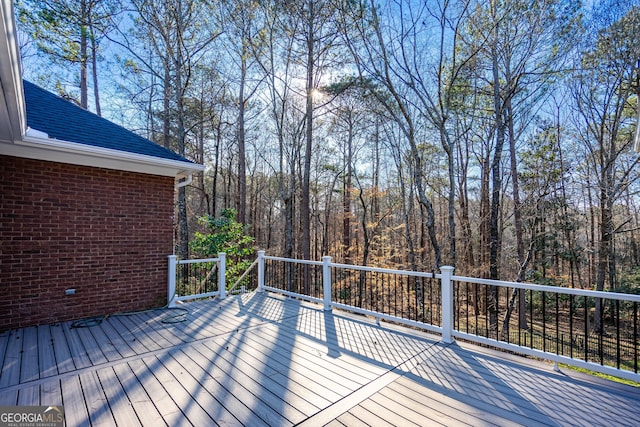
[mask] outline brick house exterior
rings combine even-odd
[[[160,306],[166,304],[167,255],[172,253],[174,178],[5,156],[0,156],[0,241],[0,266],[4,307],[0,311],[0,330]],[[75,295],[65,295],[66,289],[75,289]]]
[[[192,173],[205,169],[173,152],[93,114],[22,79],[15,33],[12,0],[0,0],[0,174],[0,295],[0,332],[15,328],[163,306],[167,303],[167,256],[172,253],[174,201],[177,186],[186,185]]]

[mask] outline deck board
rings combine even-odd
[[[73,328],[71,323],[66,322],[61,324],[62,330],[68,347],[69,355],[76,370],[77,369],[87,367],[92,365],[91,360],[88,355],[82,342],[80,337],[77,333],[76,328]]]
[[[85,353],[92,365],[98,365],[103,364],[109,361],[107,354],[113,352],[111,346],[105,342],[98,343],[93,334],[91,329],[96,329],[98,328],[78,327],[69,331],[72,333],[77,334],[78,338],[83,344]]]
[[[92,372],[80,374],[80,379],[83,395],[86,402],[90,423],[93,425],[116,425],[106,396],[99,381],[97,372]]]
[[[448,425],[454,424],[472,426],[477,424],[467,424],[462,422],[458,419],[446,416],[441,413],[431,410],[425,411],[425,407],[415,399],[415,396],[403,396],[398,400],[399,395],[389,394],[384,391],[376,394],[362,404],[362,406],[374,412],[378,413],[382,410],[387,411],[387,418],[392,419],[391,413],[400,419],[402,424],[411,423],[419,425],[431,425],[435,424]]]
[[[128,426],[137,426],[141,425],[137,415],[115,372],[114,368],[108,368],[97,371],[97,376],[106,398],[113,416],[117,425]]]
[[[225,408],[227,413],[214,418],[222,424],[239,422],[245,425],[281,425],[284,421],[283,417],[260,402],[243,387],[227,375],[222,378],[216,379],[215,372],[209,373],[199,365],[183,351],[171,353],[176,364],[185,369],[185,374],[181,371],[181,375],[188,375],[193,378],[187,378],[187,382],[192,385],[192,390],[197,390],[200,395],[199,399],[208,407],[220,406]]]
[[[46,406],[58,406],[63,405],[63,401],[61,385],[60,380],[54,380],[52,381],[47,381],[40,385],[40,400],[39,405]]]
[[[432,335],[338,311],[327,312],[320,306],[269,294],[250,293],[221,300],[202,301],[180,305],[189,311],[183,323],[167,323],[162,320],[177,313],[159,310],[110,316],[82,328],[73,328],[71,322],[21,329],[0,334],[0,405],[63,405],[68,426],[102,425],[106,426],[299,425],[359,426],[364,425],[449,425],[462,426],[501,425],[554,426],[577,425],[640,425],[640,390],[579,374],[554,372],[550,365],[463,344],[443,345]]]
[[[138,394],[143,396],[139,399],[144,400],[144,395],[148,396],[154,407],[154,411],[158,413],[163,420],[168,426],[187,425],[193,425],[173,399],[166,391],[165,386],[171,387],[171,383],[167,383],[163,386],[157,378],[154,372],[141,360],[137,360],[127,363],[139,385],[139,386],[132,381],[129,386]],[[159,424],[155,422],[146,425],[154,426]],[[133,400],[138,402],[138,399]]]
[[[0,376],[2,372],[1,368],[4,364],[5,353],[6,353],[8,347],[11,334],[11,331],[5,331],[1,333],[0,334]]]
[[[94,362],[94,364],[106,363],[108,361],[112,361],[122,359],[124,353],[126,355],[126,347],[123,348],[123,352],[121,353],[119,348],[114,344],[109,335],[105,332],[104,325],[109,323],[103,321],[97,326],[85,329],[91,334],[92,340],[99,349],[104,359],[99,362]]]
[[[242,372],[254,378],[260,379],[260,385],[286,401],[305,414],[313,414],[323,407],[328,405],[332,402],[323,393],[316,391],[318,387],[308,387],[310,381],[306,378],[301,378],[296,375],[288,375],[286,365],[279,365],[276,360],[268,361],[264,354],[251,347],[245,339],[242,343],[243,351],[239,354],[235,355],[224,350],[220,347],[215,348],[207,342],[202,345],[214,351],[215,363],[223,369],[230,371],[234,369]]]
[[[122,392],[127,398],[136,417],[139,421],[141,425],[166,425],[163,418],[150,398],[138,381],[135,375],[128,364],[121,364],[113,367],[114,372],[122,387]]]
[[[78,426],[89,425],[89,414],[87,408],[87,403],[83,393],[82,387],[79,376],[72,376],[60,380],[61,389],[63,400],[65,421],[67,426]]]
[[[326,426],[337,427],[341,426],[356,427],[368,427],[370,426],[354,415],[348,412],[346,412],[331,422],[324,425]]]
[[[128,322],[121,321],[127,316],[112,316],[105,320],[110,325],[108,326],[117,332],[117,340],[126,345],[125,350],[127,346],[134,355],[143,354],[149,352],[150,348],[143,343],[147,341],[147,337],[137,333],[134,325]]]
[[[219,385],[236,398],[252,412],[270,425],[278,425],[293,424],[304,419],[305,415],[285,401],[263,387],[261,377],[252,378],[230,366],[228,371],[224,370],[214,362],[218,359],[210,353],[201,353],[202,348],[192,347],[181,352],[194,362],[201,371],[202,378],[209,380],[209,384]],[[222,397],[222,393],[213,395]]]
[[[120,335],[119,331],[115,328],[112,321],[108,318],[100,324],[99,327],[101,330],[101,335],[104,336],[108,340],[107,343],[115,348],[122,358],[131,357],[137,354],[135,351],[124,338]]]
[[[20,383],[23,383],[39,379],[38,347],[37,327],[30,327],[25,328],[22,340],[22,345],[20,361]]]
[[[16,384],[19,384],[20,378],[21,355],[24,329],[13,331],[9,334],[7,347],[5,353],[2,369],[0,372],[0,389],[9,386]]]
[[[124,331],[124,335],[131,335],[128,341],[130,345],[134,346],[137,354],[141,354],[151,351],[169,347],[171,343],[165,343],[164,340],[159,340],[157,336],[151,336],[149,333],[149,329],[144,323],[139,321],[139,319],[135,319],[131,316],[120,315],[111,317],[114,323],[120,325],[120,331]]]
[[[145,362],[171,397],[193,425],[198,426],[212,425],[226,422],[232,425],[239,423],[236,418],[223,406],[218,403],[208,392],[200,387],[196,380],[169,355],[166,354],[160,357],[156,357],[149,361],[145,359]],[[211,413],[207,412],[203,407],[210,407]]]
[[[28,387],[25,387],[19,390],[18,394],[17,405],[26,405],[28,406],[34,404],[31,402],[40,402],[40,397],[39,393],[40,391],[39,386],[32,386]]]
[[[42,378],[50,377],[58,374],[58,365],[56,359],[50,327],[49,325],[42,325],[37,327],[37,333],[38,339],[37,348],[39,368],[39,377]]]
[[[216,371],[217,377],[228,376],[245,386],[250,392],[268,405],[276,409],[292,422],[296,423],[316,412],[319,408],[303,398],[300,394],[309,394],[301,391],[299,384],[293,384],[290,380],[280,381],[278,376],[267,367],[262,371],[240,357],[246,352],[235,354],[219,349],[215,349],[202,345],[191,348],[199,354],[189,354],[198,359],[201,367],[205,368],[204,361],[209,361],[211,369]]]
[[[299,382],[307,383],[312,389],[314,393],[326,396],[331,400],[335,400],[345,396],[358,385],[351,378],[341,378],[339,383],[329,377],[327,372],[317,365],[315,360],[306,359],[304,354],[297,353],[288,347],[286,349],[280,342],[276,343],[271,342],[272,346],[265,345],[265,342],[269,342],[269,336],[258,334],[256,330],[256,335],[252,334],[251,340],[253,347],[260,349],[263,353],[265,358],[269,360],[276,360],[281,361],[278,367],[281,372]]]
[[[76,369],[71,353],[69,344],[67,341],[63,328],[59,323],[55,325],[51,325],[50,329],[51,335],[51,341],[53,348],[53,352],[55,356],[58,373],[60,374],[73,371]]]

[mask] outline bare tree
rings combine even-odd
[[[614,204],[625,192],[627,187],[638,178],[636,167],[640,160],[636,154],[631,161],[623,161],[630,153],[633,142],[633,133],[630,126],[636,117],[629,112],[630,101],[638,96],[640,48],[634,37],[640,30],[640,8],[632,7],[621,18],[607,24],[599,33],[595,46],[586,52],[582,58],[582,68],[576,75],[573,90],[578,115],[582,122],[581,140],[586,150],[589,169],[594,175],[599,206],[596,278],[596,290],[603,291],[607,284],[614,289],[616,281],[616,265],[613,246],[617,228],[614,221]],[[603,329],[602,319],[603,313],[602,300],[596,299],[594,329],[599,332]]]

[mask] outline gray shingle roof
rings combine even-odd
[[[178,161],[192,162],[173,152],[118,125],[81,108],[73,103],[49,92],[25,80],[24,87],[27,121],[27,126],[46,133],[52,138],[81,144]]]

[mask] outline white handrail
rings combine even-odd
[[[265,254],[264,259],[268,260],[281,261],[292,263],[311,265],[317,265],[319,266],[323,264],[322,262],[318,261],[304,260],[285,258],[281,257],[267,256]]]
[[[199,259],[183,260],[178,260],[177,263],[178,264],[182,265],[183,264],[206,263],[209,262],[218,262],[220,259],[220,257],[216,258]]]
[[[452,276],[452,281],[476,284],[523,289],[528,290],[565,294],[607,299],[631,301],[632,302],[640,302],[640,295],[628,294],[581,289],[558,286],[541,285],[523,282],[519,282],[503,281],[487,279],[458,276]]]
[[[331,267],[347,269],[364,271],[394,274],[411,276],[429,278],[440,278],[442,277],[441,273],[416,271],[406,270],[390,269],[386,268],[365,266],[360,266],[345,264],[335,263],[331,263]]]

